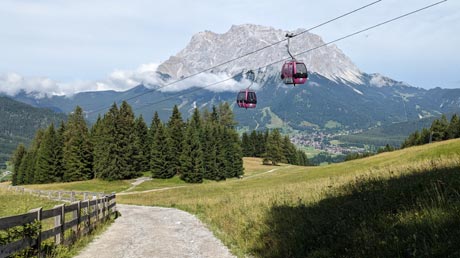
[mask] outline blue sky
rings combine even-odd
[[[200,0],[192,1],[178,0],[158,1],[136,0],[92,0],[66,1],[38,0],[1,0],[0,8],[0,91],[6,91],[6,87],[22,87],[32,90],[49,90],[54,87],[61,87],[59,93],[112,88],[118,90],[126,89],[130,84],[119,82],[140,71],[153,68],[186,46],[193,34],[206,30],[224,33],[234,24],[252,23],[287,30],[310,27],[371,2],[360,0],[327,0],[317,1],[291,0],[289,6],[283,1],[261,0]],[[440,5],[336,44],[364,72],[372,73],[377,72],[418,87],[429,88],[437,87],[460,88],[460,0],[450,0]],[[384,0],[351,16],[312,31],[328,41],[435,2],[436,0]],[[102,81],[106,83],[102,86],[97,84]]]

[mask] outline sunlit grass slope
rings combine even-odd
[[[60,202],[51,201],[43,198],[36,197],[26,193],[21,193],[7,190],[7,188],[0,187],[0,217],[10,216],[19,214],[26,213],[32,209],[40,207],[47,209],[51,208],[60,203]]]
[[[128,189],[131,185],[131,180],[106,181],[98,179],[92,179],[94,180],[72,182],[64,183],[39,184],[31,185],[24,185],[24,187],[29,189],[44,190],[51,190],[74,191],[102,192],[106,193],[119,192]]]
[[[195,214],[206,223],[225,244],[238,256],[252,255],[256,257],[450,257],[460,256],[460,139],[382,154],[364,159],[321,167],[299,167],[293,166],[265,167],[264,171],[278,169],[269,173],[262,173],[263,167],[258,167],[257,162],[251,161],[258,175],[241,179],[197,185],[163,191],[117,197],[120,203],[177,207]]]

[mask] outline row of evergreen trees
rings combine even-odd
[[[243,172],[242,154],[239,137],[234,128],[235,123],[232,111],[227,103],[214,107],[212,112],[205,110],[201,116],[197,108],[189,121],[184,122],[177,106],[174,107],[172,115],[166,124],[162,123],[156,112],[149,129],[141,116],[136,118],[128,102],[123,102],[119,109],[115,103],[104,116],[99,118],[90,131],[84,119],[82,108],[78,107],[69,117],[67,123],[62,122],[57,130],[52,123],[46,130],[38,130],[29,150],[20,144],[11,159],[14,166],[13,185],[52,182],[86,180],[93,178],[99,178],[107,180],[131,179],[146,171],[151,171],[154,178],[168,178],[178,175],[186,182],[199,183],[204,179],[217,180],[241,176]]]
[[[274,165],[281,162],[296,165],[307,166],[309,163],[306,154],[302,151],[297,149],[293,143],[292,143],[287,135],[282,137],[278,129],[271,131],[271,132],[267,130],[264,132],[253,130],[250,134],[244,133],[242,135],[242,141],[243,155],[247,157],[262,157],[264,164],[270,163]]]
[[[432,142],[436,141],[440,141],[457,138],[460,138],[460,120],[457,114],[454,114],[449,122],[446,116],[442,115],[440,119],[437,119],[433,121],[430,128],[424,128],[419,132],[418,130],[411,134],[409,136],[403,143],[400,148],[404,148],[412,146],[421,145]]]

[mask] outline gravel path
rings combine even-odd
[[[224,245],[194,216],[186,212],[175,209],[167,208],[126,205],[117,204],[117,208],[122,214],[103,234],[99,236],[80,253],[76,258],[91,258],[95,257],[102,258],[134,258],[151,257],[184,258],[213,257],[226,258],[234,257]]]

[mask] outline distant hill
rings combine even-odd
[[[28,145],[36,133],[37,129],[46,127],[53,123],[56,125],[62,120],[66,120],[66,115],[62,113],[56,113],[51,110],[44,108],[38,108],[19,102],[7,97],[0,96],[0,168],[4,168],[4,164],[8,159],[19,143],[22,143]]]
[[[434,116],[426,118],[404,122],[390,124],[377,127],[366,130],[360,133],[347,135],[343,135],[335,137],[335,139],[340,141],[342,145],[357,146],[366,145],[383,146],[387,144],[397,147],[399,147],[406,138],[410,134],[416,131],[416,130],[420,131],[424,128],[429,128],[434,120],[441,116]],[[447,117],[451,117],[448,114]]]

